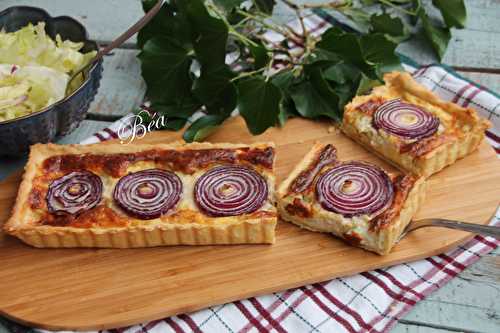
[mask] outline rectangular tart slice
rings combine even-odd
[[[124,145],[118,144],[73,145],[37,144],[32,147],[12,216],[4,226],[5,231],[36,247],[96,247],[125,248],[183,244],[190,245],[259,243],[274,243],[277,216],[274,200],[274,163],[275,149],[272,143],[245,144],[201,143],[186,144]]]
[[[345,240],[351,244],[383,255],[389,253],[423,201],[425,196],[425,178],[409,174],[388,172],[373,164],[361,161],[338,161],[336,154],[336,150],[332,145],[316,144],[279,187],[278,192],[278,211],[281,218],[309,230],[330,233]]]
[[[384,75],[385,85],[374,88],[369,95],[357,96],[345,108],[342,127],[343,132],[354,140],[397,166],[413,173],[427,177],[452,164],[457,160],[469,154],[477,148],[484,137],[484,132],[489,126],[489,122],[479,117],[474,109],[461,107],[456,104],[442,100],[432,92],[415,81],[410,74],[402,72],[393,72]]]

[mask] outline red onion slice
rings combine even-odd
[[[209,216],[215,217],[240,215],[250,213],[255,211],[262,207],[268,196],[268,188],[266,180],[260,175],[250,168],[239,166],[220,166],[212,169],[201,176],[196,182],[194,190],[195,200],[200,210]]]
[[[417,106],[412,104],[402,102],[400,99],[395,99],[386,102],[377,108],[374,114],[373,119],[374,127],[383,129],[392,134],[407,139],[420,139],[428,137],[434,134],[438,129],[440,123],[439,118]]]
[[[327,171],[320,176],[316,185],[316,193],[317,199],[324,209],[340,214],[346,217],[368,214],[373,214],[385,210],[392,202],[394,194],[392,183],[388,175],[381,169],[376,166],[367,163],[359,162],[345,162]]]
[[[131,216],[144,220],[157,218],[173,208],[178,202],[181,196],[183,187],[180,178],[173,172],[157,169],[149,169],[128,174],[120,179],[116,185],[113,194],[113,198],[118,206]]]
[[[70,173],[53,181],[49,186],[46,198],[48,210],[49,212],[57,215],[66,214],[72,214],[74,215],[93,208],[101,201],[103,185],[100,177],[89,171],[79,171]]]

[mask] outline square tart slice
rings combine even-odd
[[[203,143],[184,144],[124,145],[118,144],[74,145],[37,144],[32,147],[12,216],[3,227],[5,231],[36,247],[91,247],[130,248],[169,245],[184,245],[274,243],[277,218],[275,205],[274,144],[270,143],[245,144]]]
[[[345,107],[342,126],[343,132],[364,147],[399,167],[410,172],[427,177],[437,172],[474,151],[484,138],[484,131],[491,125],[488,121],[479,117],[474,109],[461,107],[455,104],[441,100],[437,95],[415,81],[410,74],[402,72],[393,72],[384,75],[385,85],[377,87],[368,95],[356,97]]]
[[[360,161],[338,161],[335,148],[329,144],[316,144],[280,186],[278,190],[278,211],[281,218],[308,230],[331,233],[351,244],[382,255],[389,253],[425,198],[425,179],[411,174],[397,173],[390,173],[371,163]]]

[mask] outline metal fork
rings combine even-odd
[[[424,219],[413,221],[409,224],[407,226],[399,237],[398,241],[405,237],[409,232],[425,227],[442,227],[470,232],[475,234],[479,234],[485,236],[491,236],[500,239],[500,227],[494,226],[482,225],[451,220],[443,219],[430,219]]]

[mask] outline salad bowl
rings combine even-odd
[[[102,75],[102,59],[90,67],[84,74],[84,80],[78,88],[61,100],[38,111],[13,119],[0,122],[0,156],[21,156],[26,154],[32,144],[50,142],[61,136],[68,134],[77,128],[86,115],[90,105],[97,93]],[[31,23],[35,25],[39,22],[44,22],[47,35],[54,39],[59,34],[63,40],[70,40],[74,42],[84,42],[82,52],[98,51],[99,46],[95,41],[89,40],[85,27],[73,18],[66,16],[51,17],[45,10],[39,8],[26,6],[14,6],[6,9],[0,13],[0,30],[3,29],[7,32],[12,32],[20,29]]]

